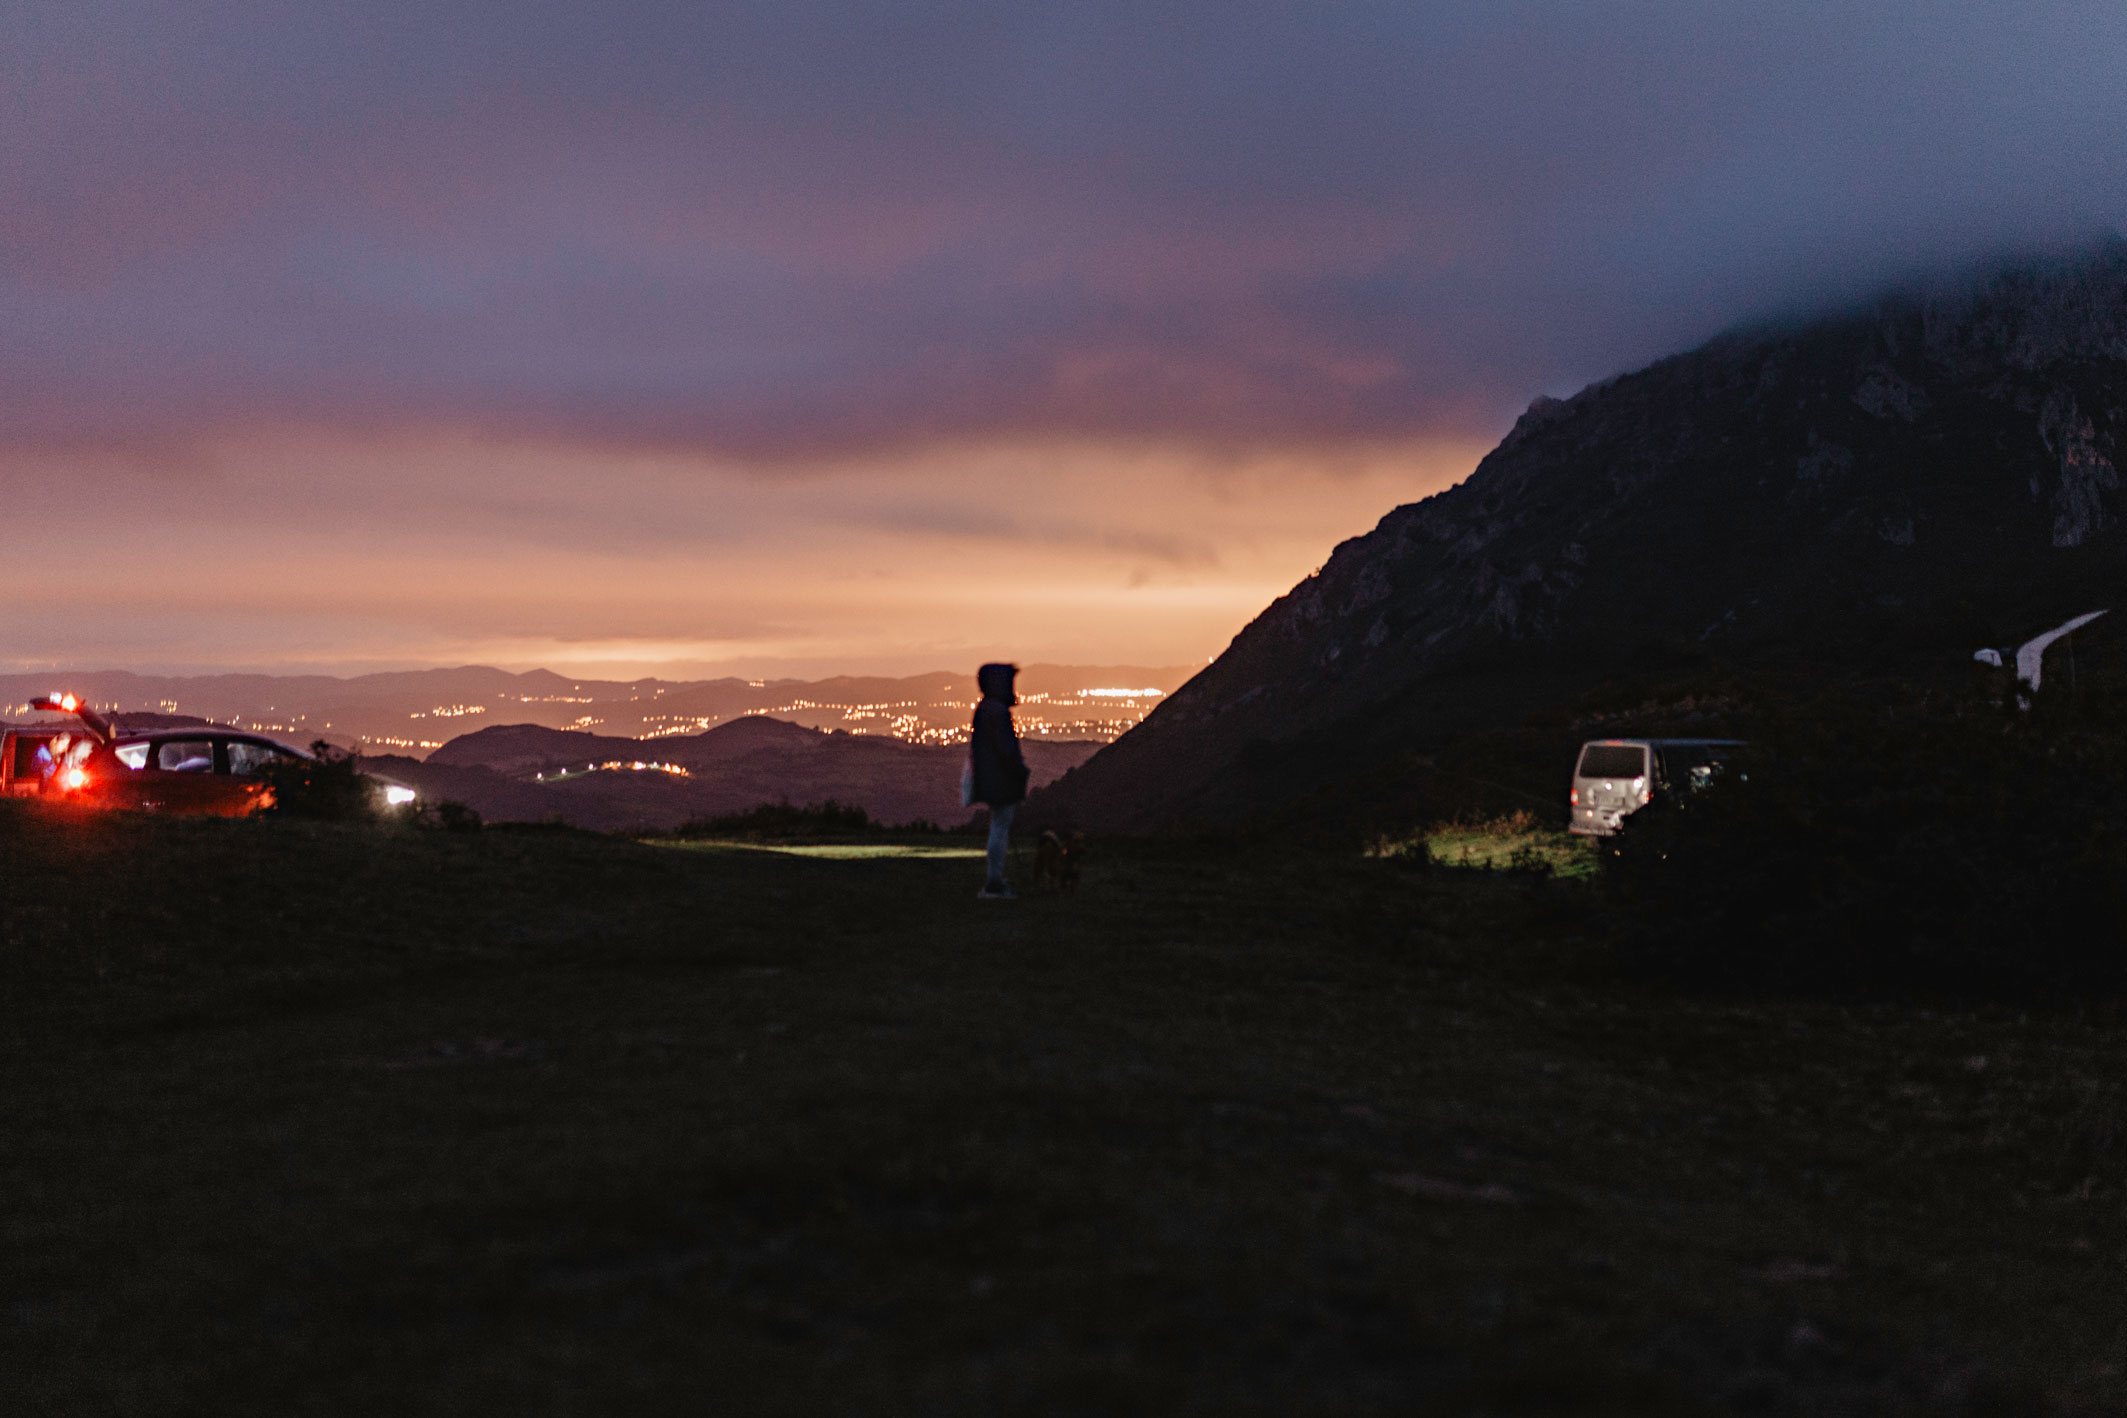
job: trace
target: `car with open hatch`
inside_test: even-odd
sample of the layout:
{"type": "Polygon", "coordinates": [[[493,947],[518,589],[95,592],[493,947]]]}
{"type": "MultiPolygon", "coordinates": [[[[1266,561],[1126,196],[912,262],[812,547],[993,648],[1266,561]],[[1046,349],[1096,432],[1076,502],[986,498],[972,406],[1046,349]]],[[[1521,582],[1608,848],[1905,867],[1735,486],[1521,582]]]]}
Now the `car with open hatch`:
{"type": "MultiPolygon", "coordinates": [[[[32,710],[73,715],[84,726],[80,732],[39,729],[11,731],[0,755],[7,781],[0,784],[10,795],[34,796],[94,807],[187,815],[244,817],[275,804],[276,780],[317,756],[262,735],[218,725],[190,725],[134,732],[121,729],[76,695],[56,694],[30,702],[32,710]]],[[[376,774],[362,774],[380,808],[413,805],[417,795],[412,788],[376,774]]]]}

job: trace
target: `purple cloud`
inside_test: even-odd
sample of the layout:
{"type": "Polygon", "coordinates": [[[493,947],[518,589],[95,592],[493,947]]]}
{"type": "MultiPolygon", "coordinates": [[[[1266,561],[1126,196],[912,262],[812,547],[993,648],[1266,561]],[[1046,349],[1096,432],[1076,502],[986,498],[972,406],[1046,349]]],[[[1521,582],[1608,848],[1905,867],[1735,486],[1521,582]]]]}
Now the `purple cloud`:
{"type": "Polygon", "coordinates": [[[1562,390],[1748,317],[1847,296],[1909,270],[2118,227],[2127,209],[2127,15],[2103,3],[1919,9],[1841,5],[1217,5],[728,4],[225,3],[187,7],[75,1],[11,6],[0,32],[0,379],[0,436],[16,442],[151,438],[260,423],[489,426],[775,457],[1004,433],[1278,443],[1493,428],[1536,389],[1562,390]]]}

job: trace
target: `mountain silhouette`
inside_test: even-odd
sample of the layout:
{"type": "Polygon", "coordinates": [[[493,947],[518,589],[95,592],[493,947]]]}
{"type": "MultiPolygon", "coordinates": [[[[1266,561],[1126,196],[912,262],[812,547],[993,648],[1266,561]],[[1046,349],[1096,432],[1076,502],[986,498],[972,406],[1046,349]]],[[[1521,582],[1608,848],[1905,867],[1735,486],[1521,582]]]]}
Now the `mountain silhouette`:
{"type": "MultiPolygon", "coordinates": [[[[780,751],[799,755],[832,750],[834,740],[850,736],[829,734],[763,715],[750,715],[693,735],[640,739],[553,729],[531,724],[498,725],[454,738],[430,754],[427,762],[440,766],[483,766],[512,777],[561,772],[611,761],[656,761],[693,769],[739,759],[755,753],[780,751]]],[[[874,746],[857,752],[910,747],[882,738],[868,741],[874,746]]]]}
{"type": "MultiPolygon", "coordinates": [[[[2072,615],[2119,602],[2127,582],[2117,442],[2127,404],[2127,243],[2113,240],[2075,255],[1914,287],[1810,324],[1740,331],[1560,400],[1539,398],[1462,484],[1392,512],[1259,615],[1220,656],[1133,729],[1030,803],[1029,818],[1122,830],[1237,823],[1322,812],[1378,789],[1386,763],[1473,730],[1510,724],[1604,683],[1725,668],[1772,674],[1968,674],[1975,648],[2015,644],[2072,615]]],[[[2127,616],[2111,616],[2078,635],[2109,646],[2127,616]]]]}
{"type": "MultiPolygon", "coordinates": [[[[764,715],[810,727],[843,729],[936,744],[964,734],[978,693],[971,672],[935,672],[900,677],[843,675],[822,679],[603,680],[565,677],[545,669],[516,674],[482,665],[352,676],[235,674],[188,676],[147,675],[121,670],[64,670],[0,676],[0,714],[23,711],[36,696],[66,689],[100,705],[202,718],[274,735],[304,745],[321,738],[339,745],[420,758],[454,736],[497,725],[534,724],[619,738],[663,738],[764,715]]],[[[1030,664],[1020,675],[1022,730],[1060,740],[1111,739],[1192,672],[1190,667],[1030,664]]]]}
{"type": "MultiPolygon", "coordinates": [[[[878,822],[960,822],[971,812],[958,801],[964,747],[914,744],[883,736],[826,732],[761,715],[750,715],[697,734],[635,739],[520,725],[494,726],[452,739],[422,761],[393,755],[369,760],[379,771],[403,780],[429,798],[462,801],[491,821],[559,819],[573,825],[604,830],[669,827],[693,817],[742,812],[767,803],[805,804],[830,800],[864,808],[878,822]],[[654,767],[636,768],[637,763],[685,769],[685,776],[654,767]]],[[[1035,784],[1049,782],[1092,755],[1098,743],[1028,739],[1023,743],[1035,784]]]]}

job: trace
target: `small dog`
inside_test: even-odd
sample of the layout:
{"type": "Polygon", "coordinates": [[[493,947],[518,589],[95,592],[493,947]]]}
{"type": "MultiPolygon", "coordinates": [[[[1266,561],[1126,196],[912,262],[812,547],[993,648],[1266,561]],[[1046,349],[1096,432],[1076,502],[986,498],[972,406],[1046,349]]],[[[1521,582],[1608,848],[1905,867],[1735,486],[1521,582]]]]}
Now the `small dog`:
{"type": "Polygon", "coordinates": [[[1060,834],[1054,830],[1044,830],[1038,840],[1035,863],[1035,884],[1047,890],[1059,892],[1074,892],[1078,884],[1083,847],[1083,835],[1075,830],[1060,834]]]}

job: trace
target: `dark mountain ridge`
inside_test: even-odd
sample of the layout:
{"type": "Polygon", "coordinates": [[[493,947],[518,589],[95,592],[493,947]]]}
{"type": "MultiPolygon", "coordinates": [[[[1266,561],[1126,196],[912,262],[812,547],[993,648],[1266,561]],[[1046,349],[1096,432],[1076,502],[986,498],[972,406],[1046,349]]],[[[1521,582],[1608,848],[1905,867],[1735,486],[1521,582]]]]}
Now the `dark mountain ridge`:
{"type": "MultiPolygon", "coordinates": [[[[696,734],[637,739],[552,729],[532,724],[494,726],[450,740],[423,761],[394,756],[373,759],[374,766],[434,799],[460,800],[494,821],[559,819],[573,825],[601,829],[664,828],[694,817],[741,812],[770,803],[808,804],[830,800],[863,808],[877,821],[957,823],[970,816],[958,797],[964,746],[914,744],[884,736],[823,731],[761,715],[749,715],[696,734]],[[633,764],[683,768],[683,774],[633,764]]],[[[1091,756],[1097,743],[1029,739],[1023,745],[1034,784],[1048,783],[1091,756]]]]}
{"type": "MultiPolygon", "coordinates": [[[[306,743],[321,738],[339,745],[420,757],[456,734],[490,726],[529,723],[619,737],[660,738],[763,714],[792,722],[936,744],[963,735],[977,692],[972,673],[940,671],[904,677],[842,675],[823,679],[604,680],[567,678],[546,670],[516,674],[479,665],[350,677],[241,674],[182,677],[107,670],[0,675],[0,713],[23,712],[36,695],[70,689],[100,706],[193,715],[306,743]]],[[[1021,670],[1022,726],[1029,734],[1067,740],[1112,739],[1191,672],[1191,667],[1079,666],[1034,663],[1021,670]]]]}
{"type": "MultiPolygon", "coordinates": [[[[1762,674],[1967,674],[1975,647],[2012,644],[2075,613],[2113,604],[2127,585],[2117,441],[2127,410],[2127,243],[2111,241],[2082,255],[1899,292],[1866,309],[1788,328],[1742,331],[1559,400],[1539,398],[1466,481],[1392,512],[1256,618],[1221,656],[1110,747],[1037,797],[1028,816],[1130,831],[1303,815],[1373,789],[1396,755],[1518,720],[1607,682],[1726,668],[1762,674]]],[[[2093,641],[2116,644],[2125,615],[2092,626],[2093,641]]]]}
{"type": "MultiPolygon", "coordinates": [[[[554,729],[532,724],[496,725],[454,738],[429,755],[428,762],[441,766],[483,766],[512,777],[534,776],[615,761],[652,761],[693,769],[767,750],[810,751],[834,736],[768,716],[751,715],[696,734],[643,739],[554,729]]],[[[888,752],[911,747],[883,738],[864,741],[888,752]]]]}

